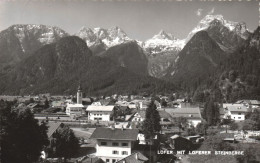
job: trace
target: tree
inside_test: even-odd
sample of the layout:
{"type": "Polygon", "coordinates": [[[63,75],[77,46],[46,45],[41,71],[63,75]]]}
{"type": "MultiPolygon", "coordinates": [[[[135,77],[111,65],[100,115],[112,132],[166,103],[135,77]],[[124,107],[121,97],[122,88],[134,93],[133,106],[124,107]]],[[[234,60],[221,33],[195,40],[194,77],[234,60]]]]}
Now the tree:
{"type": "Polygon", "coordinates": [[[160,118],[160,116],[157,110],[155,109],[157,108],[153,100],[149,105],[146,111],[145,119],[142,126],[143,132],[146,138],[151,139],[160,131],[161,131],[160,118]]]}
{"type": "Polygon", "coordinates": [[[44,107],[45,109],[49,108],[49,102],[47,98],[46,98],[44,103],[44,107]]]}
{"type": "Polygon", "coordinates": [[[219,117],[220,113],[219,115],[219,109],[217,104],[213,102],[213,99],[210,99],[210,100],[206,102],[204,107],[203,114],[202,114],[204,119],[206,120],[209,125],[216,125],[220,118],[219,117]]]}
{"type": "Polygon", "coordinates": [[[237,130],[238,128],[238,124],[233,121],[229,124],[230,131],[231,130],[237,130]]]}
{"type": "Polygon", "coordinates": [[[207,135],[208,123],[205,121],[204,121],[200,123],[196,126],[196,132],[200,134],[207,135]]]}
{"type": "Polygon", "coordinates": [[[256,111],[253,112],[255,113],[250,114],[248,119],[245,120],[243,124],[243,130],[260,130],[260,113],[256,111]]]}
{"type": "Polygon", "coordinates": [[[79,148],[79,141],[76,137],[73,131],[68,126],[62,125],[60,129],[58,129],[56,133],[53,135],[54,141],[50,143],[52,144],[50,146],[47,150],[49,154],[50,152],[50,157],[57,157],[61,158],[64,157],[65,159],[70,158],[75,154],[76,154],[79,148]],[[53,150],[54,149],[56,150],[53,150]]]}
{"type": "Polygon", "coordinates": [[[175,123],[179,128],[179,130],[183,130],[188,126],[188,122],[187,118],[183,117],[178,117],[174,119],[175,123]]]}
{"type": "Polygon", "coordinates": [[[1,131],[0,135],[1,137],[0,142],[1,140],[1,156],[0,160],[4,163],[15,162],[23,162],[30,163],[34,162],[38,160],[44,147],[48,145],[47,128],[45,124],[38,124],[38,120],[34,119],[34,117],[30,110],[31,109],[23,109],[19,112],[12,111],[10,105],[0,109],[1,121],[0,120],[1,131]]]}

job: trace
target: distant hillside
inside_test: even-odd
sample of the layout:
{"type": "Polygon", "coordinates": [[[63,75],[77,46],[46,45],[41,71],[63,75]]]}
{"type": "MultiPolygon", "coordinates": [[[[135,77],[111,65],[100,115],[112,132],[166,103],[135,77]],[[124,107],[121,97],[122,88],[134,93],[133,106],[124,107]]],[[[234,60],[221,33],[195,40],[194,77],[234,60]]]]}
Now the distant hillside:
{"type": "Polygon", "coordinates": [[[134,72],[138,74],[144,75],[148,75],[148,71],[147,69],[148,65],[148,61],[141,47],[135,41],[131,41],[120,45],[114,46],[110,48],[105,52],[101,56],[112,60],[119,65],[126,68],[130,71],[134,72]]]}
{"type": "Polygon", "coordinates": [[[227,57],[225,53],[212,38],[211,39],[206,31],[200,31],[194,35],[179,54],[178,60],[174,66],[169,68],[166,77],[175,83],[182,88],[189,88],[189,90],[196,89],[198,85],[204,83],[206,79],[213,75],[219,65],[223,64],[226,57],[227,57]]]}
{"type": "Polygon", "coordinates": [[[179,54],[178,60],[176,64],[168,69],[168,73],[166,79],[173,82],[191,96],[196,101],[204,101],[207,96],[213,96],[217,101],[234,102],[239,99],[260,99],[260,72],[259,33],[259,26],[249,38],[237,47],[235,51],[231,53],[227,53],[222,50],[215,40],[212,39],[206,31],[201,31],[195,34],[179,54]]]}
{"type": "Polygon", "coordinates": [[[81,82],[84,92],[88,94],[94,94],[131,93],[148,92],[148,93],[169,91],[174,91],[175,87],[170,83],[159,80],[144,74],[136,73],[130,70],[126,67],[123,67],[118,63],[110,59],[110,58],[94,56],[83,40],[75,36],[70,36],[60,39],[58,42],[44,46],[38,50],[32,55],[18,64],[11,72],[0,76],[0,94],[28,94],[49,92],[55,94],[74,94],[79,82],[81,82]]]}

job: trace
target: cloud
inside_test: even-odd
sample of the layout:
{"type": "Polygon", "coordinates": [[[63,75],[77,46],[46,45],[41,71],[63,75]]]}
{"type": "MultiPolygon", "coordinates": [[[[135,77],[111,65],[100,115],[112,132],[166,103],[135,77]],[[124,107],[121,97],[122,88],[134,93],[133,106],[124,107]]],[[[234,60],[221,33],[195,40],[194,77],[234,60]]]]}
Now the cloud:
{"type": "Polygon", "coordinates": [[[216,8],[212,8],[211,11],[208,12],[209,15],[214,13],[215,9],[216,8]]]}
{"type": "Polygon", "coordinates": [[[196,11],[196,15],[200,17],[202,14],[203,9],[200,9],[200,8],[196,11]]]}

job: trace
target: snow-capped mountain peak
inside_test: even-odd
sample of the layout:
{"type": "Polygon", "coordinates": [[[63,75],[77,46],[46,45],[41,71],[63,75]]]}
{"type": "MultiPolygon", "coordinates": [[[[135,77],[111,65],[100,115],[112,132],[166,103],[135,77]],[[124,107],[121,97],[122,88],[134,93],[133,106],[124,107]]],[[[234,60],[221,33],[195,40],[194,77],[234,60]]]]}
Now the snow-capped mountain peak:
{"type": "Polygon", "coordinates": [[[95,34],[91,28],[86,27],[82,27],[76,35],[83,39],[84,40],[85,40],[88,46],[91,46],[99,42],[98,38],[95,34]]]}
{"type": "MultiPolygon", "coordinates": [[[[247,31],[246,27],[241,24],[241,23],[225,20],[223,16],[221,15],[206,15],[198,24],[188,35],[186,39],[186,42],[188,42],[194,34],[200,31],[205,30],[206,30],[210,27],[215,26],[221,26],[221,25],[227,28],[229,31],[233,31],[242,36],[246,31],[247,31]]],[[[243,37],[247,37],[245,36],[243,36],[243,37]]]]}
{"type": "Polygon", "coordinates": [[[81,29],[77,35],[86,41],[89,46],[91,46],[97,44],[104,43],[107,47],[111,47],[119,44],[127,42],[132,40],[127,35],[122,29],[116,26],[108,29],[101,28],[99,27],[95,28],[92,30],[88,28],[80,28],[84,30],[83,31],[87,29],[87,32],[82,32],[81,29]],[[94,38],[95,35],[95,40],[94,38]],[[92,38],[93,36],[93,40],[92,38]]]}
{"type": "Polygon", "coordinates": [[[148,39],[148,40],[144,42],[144,46],[143,46],[145,50],[149,53],[150,53],[154,54],[168,51],[172,51],[172,50],[176,51],[180,51],[184,46],[184,40],[180,40],[175,37],[171,34],[166,32],[163,30],[161,30],[158,34],[154,35],[151,39],[148,39]]]}
{"type": "Polygon", "coordinates": [[[168,33],[167,33],[163,30],[161,30],[158,34],[154,35],[152,39],[162,39],[173,40],[177,40],[172,34],[168,33]]]}

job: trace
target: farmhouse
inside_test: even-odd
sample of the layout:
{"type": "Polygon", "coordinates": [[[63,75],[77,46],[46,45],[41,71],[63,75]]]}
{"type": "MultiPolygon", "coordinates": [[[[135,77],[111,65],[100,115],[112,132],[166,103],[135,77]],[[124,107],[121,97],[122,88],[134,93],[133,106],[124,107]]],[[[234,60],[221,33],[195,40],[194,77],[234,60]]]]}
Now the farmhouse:
{"type": "Polygon", "coordinates": [[[169,113],[173,118],[182,117],[183,117],[187,118],[188,122],[195,127],[196,127],[199,122],[200,124],[202,120],[201,113],[199,107],[193,107],[189,108],[183,108],[169,109],[165,109],[165,111],[169,113]]]}
{"type": "Polygon", "coordinates": [[[225,103],[227,104],[223,104],[224,111],[225,113],[224,118],[226,119],[241,120],[245,120],[245,115],[248,111],[248,109],[242,104],[229,104],[225,103]]]}
{"type": "Polygon", "coordinates": [[[114,163],[132,154],[132,149],[134,145],[137,140],[137,136],[139,132],[139,130],[135,129],[126,129],[106,128],[96,128],[96,129],[91,136],[90,139],[94,139],[97,141],[96,144],[96,156],[100,158],[107,163],[114,163]]]}
{"type": "Polygon", "coordinates": [[[89,105],[86,110],[88,115],[88,119],[90,120],[109,121],[110,121],[112,117],[113,109],[114,111],[114,106],[112,105],[105,106],[103,105],[96,105],[98,106],[93,105],[89,105]]]}

